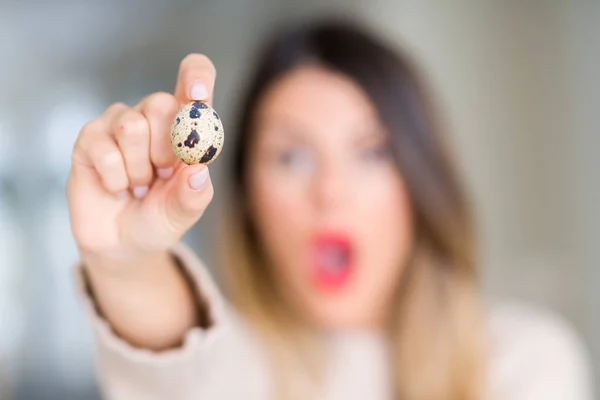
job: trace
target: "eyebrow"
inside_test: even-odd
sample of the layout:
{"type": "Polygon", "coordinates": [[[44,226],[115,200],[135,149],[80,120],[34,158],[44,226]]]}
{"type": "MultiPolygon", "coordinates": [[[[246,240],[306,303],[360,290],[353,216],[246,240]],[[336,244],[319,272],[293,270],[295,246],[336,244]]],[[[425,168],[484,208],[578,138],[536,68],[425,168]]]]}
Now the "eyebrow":
{"type": "MultiPolygon", "coordinates": [[[[259,123],[257,126],[258,129],[269,131],[277,131],[276,139],[284,136],[285,140],[291,139],[304,144],[310,144],[310,141],[305,139],[304,135],[298,133],[299,130],[306,129],[296,121],[285,116],[270,117],[266,122],[259,123]]],[[[349,140],[353,145],[359,145],[364,142],[375,141],[388,141],[388,136],[380,125],[376,123],[368,123],[358,129],[355,129],[352,136],[349,140]]]]}
{"type": "Polygon", "coordinates": [[[289,119],[280,117],[275,118],[270,118],[267,123],[260,123],[257,125],[257,129],[265,131],[277,131],[278,135],[283,134],[287,137],[304,143],[308,143],[304,136],[298,133],[298,130],[303,128],[298,123],[289,119]]]}
{"type": "Polygon", "coordinates": [[[388,135],[383,131],[381,127],[376,126],[372,126],[367,129],[361,129],[354,139],[355,144],[361,144],[362,142],[375,141],[388,141],[388,135]]]}

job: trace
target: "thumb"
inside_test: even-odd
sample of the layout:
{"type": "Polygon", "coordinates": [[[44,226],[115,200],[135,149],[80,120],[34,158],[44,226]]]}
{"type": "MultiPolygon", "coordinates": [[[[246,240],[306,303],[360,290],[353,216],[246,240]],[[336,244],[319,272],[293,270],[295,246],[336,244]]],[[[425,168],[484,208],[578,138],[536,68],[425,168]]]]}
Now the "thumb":
{"type": "Polygon", "coordinates": [[[212,199],[214,192],[207,165],[199,164],[182,167],[177,172],[167,200],[166,208],[166,212],[170,227],[182,234],[195,224],[202,215],[212,199]]]}

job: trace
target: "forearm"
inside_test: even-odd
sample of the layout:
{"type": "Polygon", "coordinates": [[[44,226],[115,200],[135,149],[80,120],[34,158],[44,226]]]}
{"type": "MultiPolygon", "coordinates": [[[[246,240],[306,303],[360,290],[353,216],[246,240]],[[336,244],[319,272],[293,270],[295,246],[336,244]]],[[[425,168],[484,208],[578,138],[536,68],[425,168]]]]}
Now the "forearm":
{"type": "Polygon", "coordinates": [[[156,350],[171,348],[180,344],[186,332],[199,323],[199,311],[193,292],[184,275],[177,266],[175,261],[169,253],[147,254],[134,260],[123,261],[107,260],[101,258],[89,257],[85,259],[85,269],[90,281],[91,287],[100,311],[109,322],[117,334],[134,346],[156,350]]]}

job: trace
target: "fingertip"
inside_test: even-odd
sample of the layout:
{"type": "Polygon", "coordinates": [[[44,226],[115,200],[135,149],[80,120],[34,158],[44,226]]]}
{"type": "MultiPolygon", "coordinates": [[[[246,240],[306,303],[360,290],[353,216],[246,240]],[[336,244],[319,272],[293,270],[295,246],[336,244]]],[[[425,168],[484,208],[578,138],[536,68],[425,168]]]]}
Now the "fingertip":
{"type": "Polygon", "coordinates": [[[132,191],[133,191],[133,194],[136,199],[142,199],[147,195],[149,188],[149,186],[145,185],[143,186],[135,186],[132,191]]]}
{"type": "Polygon", "coordinates": [[[181,162],[175,166],[174,175],[177,175],[177,180],[188,181],[191,176],[200,172],[208,167],[204,164],[188,164],[181,162]]]}
{"type": "Polygon", "coordinates": [[[175,92],[175,96],[179,102],[184,104],[191,101],[204,101],[210,103],[215,83],[216,75],[216,70],[214,65],[210,59],[206,55],[200,54],[190,54],[181,61],[178,78],[175,92]]]}
{"type": "Polygon", "coordinates": [[[206,166],[208,165],[199,163],[193,164],[188,164],[182,161],[181,161],[179,165],[176,167],[176,171],[179,170],[183,170],[183,173],[190,175],[200,171],[208,167],[206,166]]]}
{"type": "Polygon", "coordinates": [[[166,180],[170,179],[174,172],[174,167],[166,167],[162,168],[157,168],[157,176],[161,179],[166,180]]]}
{"type": "Polygon", "coordinates": [[[200,189],[204,188],[209,180],[210,174],[207,166],[201,165],[202,168],[198,168],[191,172],[188,179],[188,184],[191,189],[195,191],[202,190],[200,189]]]}
{"type": "Polygon", "coordinates": [[[186,165],[179,170],[172,196],[170,196],[169,205],[167,208],[173,225],[181,227],[187,227],[199,219],[212,199],[214,191],[211,184],[207,166],[202,164],[195,164],[193,165],[186,165]]]}
{"type": "Polygon", "coordinates": [[[190,99],[199,101],[206,100],[210,97],[209,96],[208,90],[205,84],[200,82],[194,82],[191,86],[189,93],[190,99]]]}

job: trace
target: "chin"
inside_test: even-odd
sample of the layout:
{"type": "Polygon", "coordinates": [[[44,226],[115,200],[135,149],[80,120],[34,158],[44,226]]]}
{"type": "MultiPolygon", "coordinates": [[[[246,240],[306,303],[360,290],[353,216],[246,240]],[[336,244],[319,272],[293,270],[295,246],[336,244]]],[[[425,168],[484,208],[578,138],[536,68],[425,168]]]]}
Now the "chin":
{"type": "Polygon", "coordinates": [[[317,305],[313,305],[308,311],[308,320],[312,324],[320,329],[327,330],[356,330],[371,329],[378,325],[377,319],[373,317],[374,313],[365,311],[361,312],[355,307],[351,307],[349,303],[343,304],[328,304],[326,300],[321,302],[317,305]]]}

